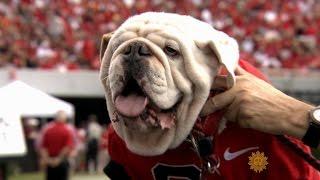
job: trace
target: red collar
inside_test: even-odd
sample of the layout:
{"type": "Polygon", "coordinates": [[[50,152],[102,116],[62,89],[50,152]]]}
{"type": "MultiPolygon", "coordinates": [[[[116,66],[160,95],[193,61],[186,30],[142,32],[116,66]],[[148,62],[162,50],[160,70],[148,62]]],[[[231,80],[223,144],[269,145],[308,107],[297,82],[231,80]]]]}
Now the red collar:
{"type": "Polygon", "coordinates": [[[199,116],[194,126],[192,131],[198,133],[202,136],[206,136],[204,137],[210,136],[214,136],[218,133],[219,123],[223,115],[223,111],[220,110],[201,118],[199,116]]]}
{"type": "MultiPolygon", "coordinates": [[[[192,130],[192,134],[198,134],[197,136],[201,135],[202,136],[206,137],[210,136],[214,136],[218,133],[219,123],[223,116],[224,111],[222,110],[220,110],[203,117],[198,117],[198,118],[192,130]]],[[[209,97],[210,98],[216,95],[218,92],[211,91],[209,97]]]]}

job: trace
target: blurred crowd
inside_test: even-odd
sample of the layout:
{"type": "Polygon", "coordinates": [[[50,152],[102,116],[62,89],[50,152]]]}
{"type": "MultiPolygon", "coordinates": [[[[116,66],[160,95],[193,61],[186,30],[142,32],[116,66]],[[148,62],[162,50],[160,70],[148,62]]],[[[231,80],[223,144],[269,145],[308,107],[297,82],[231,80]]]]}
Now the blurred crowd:
{"type": "Polygon", "coordinates": [[[224,31],[237,39],[241,49],[241,57],[260,67],[316,69],[320,69],[320,34],[318,29],[320,25],[320,4],[318,0],[293,0],[289,1],[273,0],[164,0],[58,0],[54,1],[48,0],[1,0],[0,5],[0,67],[9,66],[48,69],[57,69],[61,71],[83,69],[99,69],[98,50],[102,34],[113,31],[127,18],[132,15],[147,11],[160,11],[191,15],[209,23],[217,29],[224,31]]]}
{"type": "Polygon", "coordinates": [[[23,118],[24,130],[26,139],[26,143],[28,147],[28,153],[19,164],[21,172],[32,172],[42,170],[46,171],[48,179],[63,179],[65,178],[56,176],[62,173],[67,177],[73,172],[87,172],[91,174],[102,173],[103,169],[109,160],[109,156],[107,152],[108,139],[107,126],[101,126],[98,122],[97,116],[93,114],[89,115],[88,118],[83,120],[78,126],[74,126],[63,111],[59,111],[54,119],[49,122],[44,121],[44,119],[28,118],[23,118]],[[61,169],[65,171],[65,173],[61,172],[61,169]]]}

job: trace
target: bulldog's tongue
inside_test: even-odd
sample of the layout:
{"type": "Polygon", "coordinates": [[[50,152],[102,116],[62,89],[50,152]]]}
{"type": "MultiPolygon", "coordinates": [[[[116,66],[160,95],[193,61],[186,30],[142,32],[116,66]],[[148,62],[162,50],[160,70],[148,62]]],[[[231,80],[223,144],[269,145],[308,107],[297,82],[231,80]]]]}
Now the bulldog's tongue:
{"type": "Polygon", "coordinates": [[[116,98],[115,102],[115,106],[118,112],[123,115],[129,117],[136,117],[140,115],[144,110],[145,109],[148,102],[148,101],[147,97],[143,96],[140,96],[136,94],[131,94],[127,96],[126,97],[121,95],[116,98]]]}

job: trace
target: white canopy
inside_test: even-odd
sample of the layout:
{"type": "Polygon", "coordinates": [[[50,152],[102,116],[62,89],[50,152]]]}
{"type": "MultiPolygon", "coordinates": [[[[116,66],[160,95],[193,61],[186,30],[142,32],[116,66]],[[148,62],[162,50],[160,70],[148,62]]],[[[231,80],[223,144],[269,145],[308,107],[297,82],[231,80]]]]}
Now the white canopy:
{"type": "Polygon", "coordinates": [[[37,89],[32,87],[25,83],[20,81],[15,81],[8,84],[0,89],[0,105],[1,109],[6,109],[7,107],[10,111],[14,110],[15,112],[24,116],[30,116],[49,117],[54,116],[57,111],[62,110],[66,112],[70,118],[74,118],[74,106],[67,102],[61,100],[45,93],[37,89]]]}

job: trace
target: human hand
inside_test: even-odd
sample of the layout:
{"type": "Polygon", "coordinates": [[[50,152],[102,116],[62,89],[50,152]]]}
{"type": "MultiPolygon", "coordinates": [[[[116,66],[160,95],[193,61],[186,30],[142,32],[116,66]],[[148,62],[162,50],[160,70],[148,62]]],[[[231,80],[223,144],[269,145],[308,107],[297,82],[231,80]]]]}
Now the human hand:
{"type": "MultiPolygon", "coordinates": [[[[230,121],[237,122],[241,127],[254,129],[273,134],[286,134],[301,138],[303,137],[308,127],[308,111],[314,107],[312,106],[288,96],[275,88],[266,82],[250,74],[240,67],[237,67],[236,72],[236,82],[235,86],[228,90],[211,98],[209,98],[205,105],[201,114],[203,115],[208,114],[220,109],[225,109],[225,118],[230,121]]],[[[226,76],[217,76],[212,87],[214,89],[226,88],[226,76]]]]}
{"type": "Polygon", "coordinates": [[[48,164],[48,160],[49,162],[48,158],[42,157],[41,159],[40,157],[39,163],[40,169],[43,170],[45,169],[48,164]]]}
{"type": "Polygon", "coordinates": [[[55,158],[50,158],[50,159],[48,163],[49,166],[52,167],[56,167],[61,163],[62,159],[59,157],[53,157],[55,158]]]}

